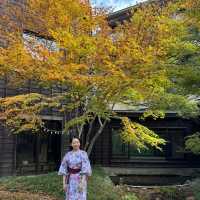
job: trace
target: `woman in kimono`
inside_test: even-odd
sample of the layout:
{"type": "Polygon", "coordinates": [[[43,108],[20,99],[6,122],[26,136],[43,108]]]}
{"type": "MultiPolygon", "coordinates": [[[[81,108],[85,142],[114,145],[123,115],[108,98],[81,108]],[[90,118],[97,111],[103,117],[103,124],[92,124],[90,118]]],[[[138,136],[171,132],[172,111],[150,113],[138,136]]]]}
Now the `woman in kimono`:
{"type": "Polygon", "coordinates": [[[77,138],[73,138],[71,143],[72,149],[72,150],[67,153],[66,154],[63,159],[61,165],[59,169],[58,175],[63,175],[63,188],[66,194],[66,196],[65,200],[86,200],[87,198],[87,184],[88,176],[91,176],[91,168],[89,160],[86,152],[82,150],[80,150],[80,140],[77,138]]]}

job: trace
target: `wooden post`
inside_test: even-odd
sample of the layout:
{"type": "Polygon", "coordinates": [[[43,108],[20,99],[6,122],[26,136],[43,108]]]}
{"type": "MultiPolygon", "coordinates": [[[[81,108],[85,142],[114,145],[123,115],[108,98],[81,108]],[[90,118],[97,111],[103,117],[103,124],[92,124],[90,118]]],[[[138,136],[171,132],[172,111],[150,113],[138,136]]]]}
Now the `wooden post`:
{"type": "Polygon", "coordinates": [[[40,135],[37,135],[36,138],[36,163],[35,167],[36,171],[36,174],[39,174],[39,168],[40,162],[39,158],[40,148],[40,135]]]}

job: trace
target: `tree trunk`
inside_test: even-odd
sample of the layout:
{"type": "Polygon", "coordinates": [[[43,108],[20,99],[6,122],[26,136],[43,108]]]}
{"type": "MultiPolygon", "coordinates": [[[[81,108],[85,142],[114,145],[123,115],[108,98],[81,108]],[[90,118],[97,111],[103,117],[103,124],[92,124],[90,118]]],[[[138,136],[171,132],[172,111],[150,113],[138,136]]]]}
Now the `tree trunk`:
{"type": "Polygon", "coordinates": [[[94,145],[97,139],[101,134],[107,122],[107,120],[105,120],[101,126],[100,124],[100,127],[97,132],[92,139],[88,148],[87,151],[88,156],[90,156],[91,153],[94,145]]]}
{"type": "Polygon", "coordinates": [[[96,116],[95,116],[91,122],[90,121],[89,128],[86,138],[84,149],[86,151],[89,145],[90,135],[91,135],[94,122],[95,122],[96,116]]]}

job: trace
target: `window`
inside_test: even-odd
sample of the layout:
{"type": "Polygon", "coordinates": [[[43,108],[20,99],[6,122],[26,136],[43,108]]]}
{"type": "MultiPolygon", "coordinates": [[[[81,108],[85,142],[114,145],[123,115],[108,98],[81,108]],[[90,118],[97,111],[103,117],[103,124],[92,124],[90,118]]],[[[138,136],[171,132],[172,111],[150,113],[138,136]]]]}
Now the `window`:
{"type": "Polygon", "coordinates": [[[50,51],[57,51],[58,49],[58,48],[55,41],[49,39],[43,38],[45,37],[40,37],[31,33],[23,33],[23,37],[25,45],[32,44],[34,43],[36,45],[41,45],[45,47],[50,51]]]}
{"type": "MultiPolygon", "coordinates": [[[[128,159],[140,157],[167,157],[169,149],[169,143],[165,146],[163,146],[163,150],[161,151],[153,147],[149,147],[149,149],[145,149],[138,151],[134,145],[126,143],[123,142],[120,135],[120,129],[118,128],[112,128],[111,133],[112,131],[112,158],[126,158],[128,159]]],[[[165,130],[164,132],[160,130],[155,132],[159,132],[160,137],[165,138],[166,140],[170,140],[169,139],[168,135],[165,130]]]]}
{"type": "Polygon", "coordinates": [[[58,51],[58,48],[56,42],[52,40],[41,37],[38,36],[32,33],[23,33],[23,38],[25,47],[27,51],[31,54],[33,58],[35,58],[39,60],[43,60],[42,56],[40,55],[41,47],[48,49],[49,52],[53,52],[58,51]]]}
{"type": "Polygon", "coordinates": [[[113,127],[112,132],[112,157],[128,157],[128,146],[125,142],[124,144],[120,136],[119,129],[114,129],[113,127]]]}
{"type": "MultiPolygon", "coordinates": [[[[49,163],[53,163],[56,165],[60,162],[61,148],[61,135],[59,134],[51,134],[42,130],[40,131],[42,132],[35,133],[29,132],[25,132],[18,135],[17,136],[16,154],[17,158],[17,166],[19,167],[25,165],[40,163],[44,163],[48,164],[49,163]]],[[[45,125],[48,130],[53,130],[60,131],[62,127],[61,128],[62,124],[60,121],[52,120],[47,120],[45,125]]]]}
{"type": "Polygon", "coordinates": [[[34,148],[36,144],[36,137],[34,137],[34,135],[26,133],[18,135],[17,136],[17,164],[20,165],[20,164],[27,165],[27,164],[36,162],[35,148],[34,148]]]}

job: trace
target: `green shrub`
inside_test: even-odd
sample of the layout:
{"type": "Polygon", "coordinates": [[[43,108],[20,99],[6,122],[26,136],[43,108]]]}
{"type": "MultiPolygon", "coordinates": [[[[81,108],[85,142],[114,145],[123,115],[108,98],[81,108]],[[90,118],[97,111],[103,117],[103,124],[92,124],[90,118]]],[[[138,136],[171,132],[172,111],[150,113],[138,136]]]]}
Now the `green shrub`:
{"type": "Polygon", "coordinates": [[[161,194],[163,199],[168,200],[183,200],[185,197],[184,193],[179,191],[178,190],[176,187],[162,187],[160,188],[160,192],[161,194]]]}
{"type": "Polygon", "coordinates": [[[194,194],[196,200],[200,200],[200,178],[199,178],[195,180],[194,180],[191,185],[192,186],[192,190],[194,194]]]}
{"type": "Polygon", "coordinates": [[[138,200],[138,198],[134,195],[136,194],[127,194],[121,198],[123,199],[121,200],[138,200]]]}

